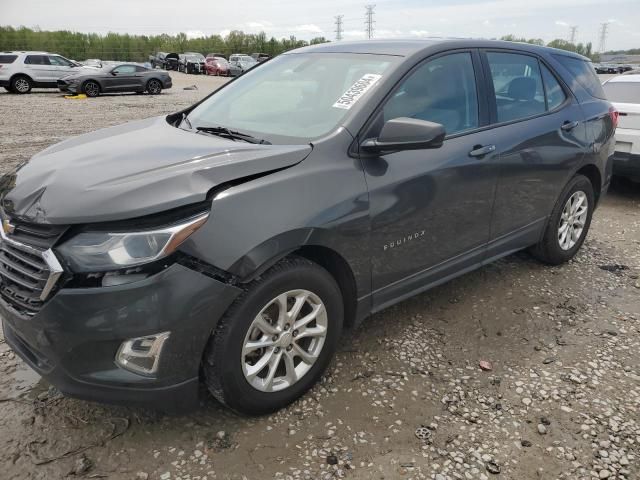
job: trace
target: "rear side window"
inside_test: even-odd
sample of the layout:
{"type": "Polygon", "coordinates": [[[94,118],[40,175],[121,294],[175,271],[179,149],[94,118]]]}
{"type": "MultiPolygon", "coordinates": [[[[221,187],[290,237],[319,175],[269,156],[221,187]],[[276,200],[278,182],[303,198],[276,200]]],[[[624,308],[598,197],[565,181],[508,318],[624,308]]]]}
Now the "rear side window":
{"type": "Polygon", "coordinates": [[[591,95],[597,98],[606,99],[606,96],[592,63],[578,58],[569,57],[564,55],[553,55],[553,57],[565,67],[576,79],[579,84],[591,95]]]}
{"type": "Polygon", "coordinates": [[[557,79],[545,65],[541,65],[542,75],[544,83],[547,101],[547,106],[548,110],[553,110],[562,104],[566,100],[566,95],[557,79]]]}
{"type": "Polygon", "coordinates": [[[488,52],[487,56],[494,88],[497,111],[497,119],[499,123],[511,121],[544,113],[546,109],[543,83],[539,65],[537,58],[531,56],[511,53],[488,52]]]}
{"type": "Polygon", "coordinates": [[[640,82],[608,82],[603,85],[604,91],[608,100],[612,102],[621,103],[629,103],[640,104],[640,82]]]}
{"type": "Polygon", "coordinates": [[[25,59],[25,64],[36,65],[50,65],[48,57],[44,55],[28,55],[25,59]]]}
{"type": "Polygon", "coordinates": [[[10,64],[14,62],[17,57],[17,55],[0,55],[0,64],[10,64]]]}

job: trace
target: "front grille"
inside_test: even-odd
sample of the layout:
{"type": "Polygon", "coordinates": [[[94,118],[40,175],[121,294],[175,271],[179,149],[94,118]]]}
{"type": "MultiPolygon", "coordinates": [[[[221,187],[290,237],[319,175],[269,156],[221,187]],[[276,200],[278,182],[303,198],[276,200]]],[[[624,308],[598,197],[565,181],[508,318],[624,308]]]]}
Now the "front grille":
{"type": "Polygon", "coordinates": [[[52,286],[62,272],[58,264],[53,272],[50,266],[45,257],[53,255],[48,250],[64,232],[65,227],[33,224],[15,220],[10,220],[14,230],[9,234],[3,233],[0,243],[0,297],[16,311],[30,316],[35,314],[41,309],[52,286]]]}

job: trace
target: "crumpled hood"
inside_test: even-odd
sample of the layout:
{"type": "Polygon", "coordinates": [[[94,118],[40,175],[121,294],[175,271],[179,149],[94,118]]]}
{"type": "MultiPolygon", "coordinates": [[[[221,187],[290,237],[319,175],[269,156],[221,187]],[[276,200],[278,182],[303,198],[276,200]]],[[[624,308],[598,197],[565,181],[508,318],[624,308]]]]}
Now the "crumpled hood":
{"type": "Polygon", "coordinates": [[[208,135],[189,132],[169,125],[164,116],[129,123],[74,137],[52,146],[36,155],[14,173],[4,177],[0,183],[0,190],[4,197],[2,204],[7,213],[33,222],[53,224],[71,224],[128,219],[160,212],[205,200],[208,192],[214,187],[227,182],[288,167],[300,162],[311,152],[311,145],[263,145],[232,141],[208,135]]]}

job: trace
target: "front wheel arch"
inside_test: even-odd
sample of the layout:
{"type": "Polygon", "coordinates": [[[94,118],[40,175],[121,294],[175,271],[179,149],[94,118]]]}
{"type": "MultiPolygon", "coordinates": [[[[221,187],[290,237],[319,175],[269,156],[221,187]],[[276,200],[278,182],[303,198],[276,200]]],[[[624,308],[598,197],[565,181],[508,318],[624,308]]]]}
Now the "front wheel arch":
{"type": "MultiPolygon", "coordinates": [[[[98,87],[98,93],[94,96],[98,96],[101,92],[102,94],[102,88],[101,83],[93,79],[86,79],[82,84],[81,88],[81,92],[86,94],[86,87],[89,83],[93,83],[97,85],[98,87]]],[[[87,94],[87,96],[91,96],[89,95],[87,94]]]]}

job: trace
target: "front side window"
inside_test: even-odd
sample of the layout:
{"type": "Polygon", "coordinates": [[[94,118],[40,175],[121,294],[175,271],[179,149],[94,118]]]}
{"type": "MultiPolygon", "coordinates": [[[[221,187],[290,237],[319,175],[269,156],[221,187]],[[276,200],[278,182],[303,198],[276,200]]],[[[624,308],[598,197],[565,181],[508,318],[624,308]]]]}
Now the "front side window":
{"type": "Polygon", "coordinates": [[[136,69],[136,66],[130,65],[123,65],[114,69],[113,71],[119,74],[126,74],[135,73],[136,69]]]}
{"type": "Polygon", "coordinates": [[[338,53],[318,53],[314,54],[288,54],[282,55],[258,68],[251,70],[210,97],[194,109],[188,117],[193,127],[220,126],[249,133],[276,143],[305,143],[322,136],[337,128],[352,107],[362,104],[379,84],[385,73],[393,63],[400,61],[399,57],[382,55],[338,53]]]}
{"type": "Polygon", "coordinates": [[[540,114],[546,111],[544,91],[538,60],[534,57],[520,54],[488,52],[487,56],[494,88],[498,123],[516,120],[540,114]]]}
{"type": "Polygon", "coordinates": [[[68,67],[73,65],[71,62],[64,58],[59,56],[49,56],[49,61],[51,65],[58,66],[63,66],[68,67]]]}
{"type": "Polygon", "coordinates": [[[400,117],[407,117],[434,122],[444,125],[447,135],[477,128],[479,124],[477,91],[471,54],[467,52],[447,55],[427,62],[412,72],[408,78],[403,81],[383,108],[384,121],[400,117]]]}

